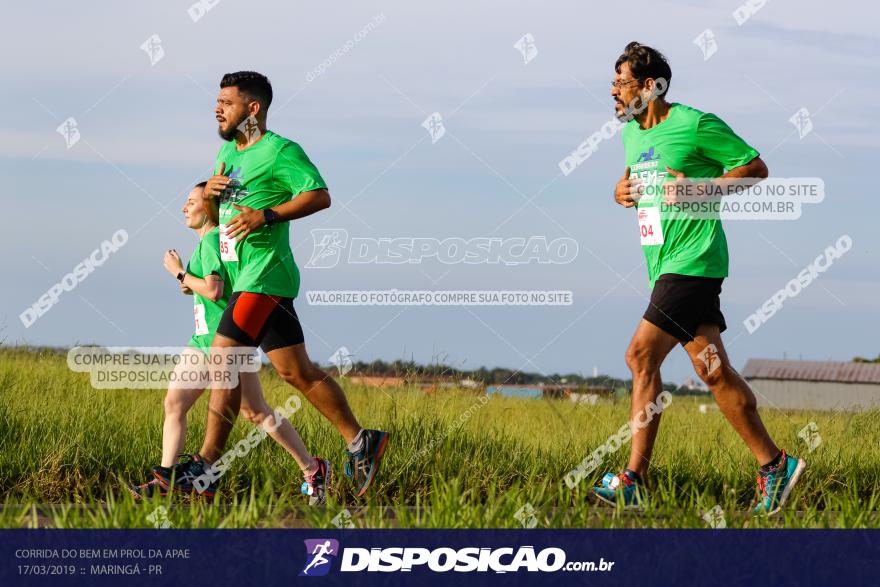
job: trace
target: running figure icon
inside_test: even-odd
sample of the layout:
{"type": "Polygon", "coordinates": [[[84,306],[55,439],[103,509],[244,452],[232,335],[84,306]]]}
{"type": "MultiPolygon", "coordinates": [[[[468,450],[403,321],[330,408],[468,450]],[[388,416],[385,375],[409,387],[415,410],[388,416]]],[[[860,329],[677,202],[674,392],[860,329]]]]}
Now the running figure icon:
{"type": "Polygon", "coordinates": [[[302,573],[304,575],[308,575],[309,570],[318,566],[329,563],[329,559],[324,556],[327,555],[335,555],[336,553],[333,548],[331,548],[331,540],[326,540],[325,542],[317,544],[314,549],[310,554],[314,557],[311,561],[305,568],[302,573]]]}

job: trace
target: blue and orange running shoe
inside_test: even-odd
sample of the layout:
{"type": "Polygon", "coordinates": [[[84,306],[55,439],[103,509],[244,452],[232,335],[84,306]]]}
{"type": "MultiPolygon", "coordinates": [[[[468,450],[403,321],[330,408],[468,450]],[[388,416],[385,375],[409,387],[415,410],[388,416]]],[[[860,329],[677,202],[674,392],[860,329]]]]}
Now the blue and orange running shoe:
{"type": "Polygon", "coordinates": [[[638,509],[642,508],[647,499],[647,491],[645,485],[634,472],[625,468],[621,473],[615,475],[609,472],[604,475],[600,486],[591,487],[592,494],[602,502],[615,507],[621,506],[625,509],[638,509]]]}
{"type": "Polygon", "coordinates": [[[357,497],[362,496],[374,481],[378,473],[381,460],[390,435],[384,431],[364,429],[363,434],[364,442],[363,449],[355,453],[347,452],[348,460],[344,466],[344,471],[347,476],[353,479],[358,488],[357,497]]]}
{"type": "Polygon", "coordinates": [[[197,454],[183,454],[180,462],[170,467],[154,466],[151,471],[164,489],[177,493],[195,493],[208,498],[214,497],[219,481],[209,472],[210,466],[197,454]]]}
{"type": "Polygon", "coordinates": [[[807,467],[807,463],[802,459],[787,455],[783,449],[780,462],[776,468],[768,471],[759,470],[757,478],[757,485],[760,496],[758,504],[753,508],[753,514],[772,516],[780,511],[789,497],[794,487],[807,467]]]}

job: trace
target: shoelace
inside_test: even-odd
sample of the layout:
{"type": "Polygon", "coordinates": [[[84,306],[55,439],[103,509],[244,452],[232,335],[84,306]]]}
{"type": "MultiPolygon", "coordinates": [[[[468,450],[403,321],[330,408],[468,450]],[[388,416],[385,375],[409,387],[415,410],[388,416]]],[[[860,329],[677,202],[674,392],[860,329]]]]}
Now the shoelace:
{"type": "Polygon", "coordinates": [[[143,490],[147,490],[150,487],[155,485],[159,485],[160,483],[157,479],[153,479],[146,482],[136,486],[133,486],[137,489],[143,490]]]}
{"type": "Polygon", "coordinates": [[[774,483],[775,485],[776,476],[781,474],[787,458],[787,453],[782,449],[779,465],[776,468],[769,471],[759,471],[757,478],[757,483],[763,497],[768,497],[768,481],[772,474],[774,483]]]}
{"type": "Polygon", "coordinates": [[[757,477],[757,483],[763,497],[768,497],[767,486],[767,478],[764,474],[759,473],[757,477]]]}
{"type": "Polygon", "coordinates": [[[179,456],[179,462],[173,467],[174,473],[177,477],[177,483],[187,483],[201,475],[207,469],[204,462],[197,454],[191,454],[181,453],[179,456]]]}
{"type": "Polygon", "coordinates": [[[353,470],[357,465],[357,463],[365,460],[366,448],[356,453],[352,453],[347,451],[348,459],[343,465],[344,473],[347,477],[353,477],[353,470]]]}

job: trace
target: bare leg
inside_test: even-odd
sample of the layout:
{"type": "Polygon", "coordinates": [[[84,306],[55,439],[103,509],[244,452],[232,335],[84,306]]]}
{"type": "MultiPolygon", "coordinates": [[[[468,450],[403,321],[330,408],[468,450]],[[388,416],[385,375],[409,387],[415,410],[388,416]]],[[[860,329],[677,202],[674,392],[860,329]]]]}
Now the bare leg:
{"type": "Polygon", "coordinates": [[[276,425],[274,411],[265,400],[259,378],[257,373],[241,373],[242,392],[241,415],[252,423],[265,429],[271,437],[291,455],[304,473],[315,471],[315,462],[294,426],[285,418],[281,421],[280,425],[276,425]]]}
{"type": "MultiPolygon", "coordinates": [[[[631,341],[626,354],[626,361],[632,373],[633,385],[631,400],[631,420],[645,420],[647,405],[651,402],[655,402],[662,390],[660,367],[664,359],[679,341],[650,322],[642,319],[631,341]]],[[[660,414],[656,414],[650,420],[647,425],[633,431],[630,455],[627,468],[637,473],[645,481],[649,464],[660,423],[660,414]]]]}
{"type": "Polygon", "coordinates": [[[779,449],[769,435],[757,411],[755,395],[747,384],[731,365],[723,345],[718,326],[713,324],[704,324],[699,327],[694,340],[684,346],[692,361],[696,372],[709,387],[722,413],[747,445],[760,465],[768,463],[778,455],[779,449]]]}
{"type": "MultiPolygon", "coordinates": [[[[241,384],[239,380],[236,386],[230,389],[223,386],[213,385],[211,391],[205,438],[199,454],[209,464],[213,463],[220,458],[239,411],[241,399],[241,384]]],[[[227,357],[232,353],[240,354],[243,350],[232,350],[236,347],[243,349],[238,343],[217,333],[214,338],[212,345],[212,357],[218,357],[212,365],[212,372],[216,373],[219,365],[225,365],[227,357]]]]}
{"type": "Polygon", "coordinates": [[[203,354],[198,350],[191,348],[185,348],[181,354],[181,360],[175,368],[175,380],[181,383],[169,388],[164,401],[165,415],[163,430],[161,467],[170,467],[177,461],[177,457],[184,449],[187,427],[187,416],[189,411],[203,392],[204,388],[182,387],[190,380],[195,386],[199,380],[199,375],[205,372],[206,368],[203,354]]]}
{"type": "Polygon", "coordinates": [[[301,391],[308,401],[337,428],[347,444],[351,442],[361,429],[350,408],[343,391],[334,379],[313,364],[307,355],[304,343],[272,350],[267,354],[279,375],[291,385],[301,391]]]}

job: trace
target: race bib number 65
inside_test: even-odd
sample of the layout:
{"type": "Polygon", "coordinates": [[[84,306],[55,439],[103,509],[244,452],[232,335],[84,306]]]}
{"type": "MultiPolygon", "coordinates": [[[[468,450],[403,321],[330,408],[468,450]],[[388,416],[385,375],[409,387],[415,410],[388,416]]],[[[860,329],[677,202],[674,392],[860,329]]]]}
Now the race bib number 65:
{"type": "Polygon", "coordinates": [[[659,207],[647,207],[638,209],[638,214],[640,237],[640,241],[642,246],[658,245],[662,245],[664,241],[660,219],[659,207]]]}
{"type": "Polygon", "coordinates": [[[239,260],[235,249],[236,239],[227,236],[225,225],[221,225],[219,231],[219,245],[221,260],[223,261],[236,262],[239,260]]]}

